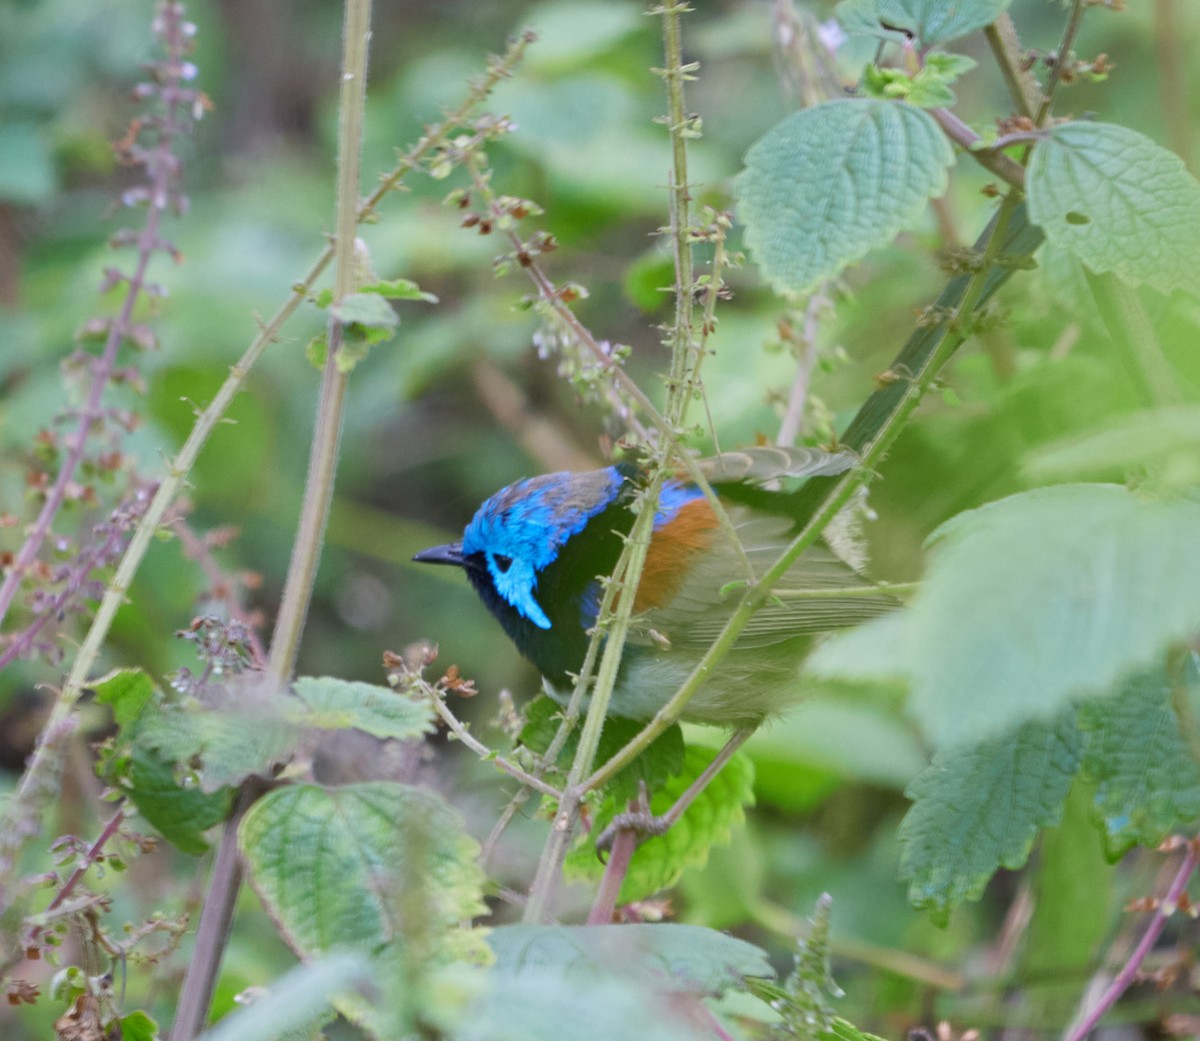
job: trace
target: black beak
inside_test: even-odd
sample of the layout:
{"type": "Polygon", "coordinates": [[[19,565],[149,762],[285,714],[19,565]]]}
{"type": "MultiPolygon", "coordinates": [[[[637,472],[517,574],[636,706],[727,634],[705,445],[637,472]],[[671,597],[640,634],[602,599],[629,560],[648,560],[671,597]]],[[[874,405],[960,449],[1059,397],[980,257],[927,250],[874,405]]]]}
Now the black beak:
{"type": "Polygon", "coordinates": [[[466,565],[466,560],[462,553],[462,547],[461,543],[456,542],[428,548],[415,554],[412,559],[416,562],[458,566],[462,567],[466,565]]]}

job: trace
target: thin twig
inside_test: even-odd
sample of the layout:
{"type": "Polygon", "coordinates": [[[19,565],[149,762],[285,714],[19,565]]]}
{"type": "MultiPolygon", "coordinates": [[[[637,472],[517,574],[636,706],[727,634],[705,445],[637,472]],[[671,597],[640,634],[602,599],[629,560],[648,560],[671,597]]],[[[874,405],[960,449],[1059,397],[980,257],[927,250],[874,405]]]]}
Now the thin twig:
{"type": "Polygon", "coordinates": [[[1200,857],[1200,840],[1193,839],[1184,843],[1185,853],[1178,870],[1165,895],[1158,903],[1144,933],[1120,971],[1086,1015],[1066,1033],[1064,1041],[1083,1041],[1135,980],[1142,963],[1154,946],[1168,919],[1176,912],[1200,857]]]}
{"type": "MultiPolygon", "coordinates": [[[[301,513],[267,661],[266,680],[275,689],[291,680],[311,597],[333,494],[343,419],[347,375],[337,363],[343,325],[330,313],[328,343],[301,513]]],[[[355,244],[370,32],[371,0],[347,0],[343,30],[336,209],[334,304],[354,291],[359,268],[355,244]]],[[[189,1041],[204,1026],[232,921],[232,913],[242,875],[237,848],[237,832],[242,816],[266,789],[254,776],[241,786],[236,812],[226,825],[198,927],[197,949],[205,939],[204,959],[194,958],[183,981],[179,1013],[173,1025],[170,1041],[189,1041]]]]}
{"type": "MultiPolygon", "coordinates": [[[[168,467],[108,587],[39,738],[33,754],[0,823],[0,907],[7,901],[18,850],[38,832],[42,801],[56,790],[57,749],[73,728],[71,717],[118,610],[123,606],[134,577],[164,517],[180,491],[202,449],[266,349],[279,338],[282,328],[299,306],[309,298],[316,283],[333,258],[334,246],[327,245],[235,364],[211,403],[199,416],[185,442],[168,467]]],[[[535,36],[527,32],[512,42],[503,56],[490,60],[488,73],[470,87],[466,100],[440,123],[428,128],[424,136],[405,154],[358,210],[358,223],[373,217],[384,196],[399,189],[406,175],[419,167],[432,152],[445,146],[450,136],[519,62],[535,36]]]]}
{"type": "Polygon", "coordinates": [[[499,769],[518,780],[526,787],[557,800],[561,798],[562,793],[539,777],[532,774],[498,755],[471,734],[464,724],[457,718],[441,698],[433,697],[431,701],[435,711],[459,741],[476,753],[480,758],[495,764],[499,769]]]}
{"type": "Polygon", "coordinates": [[[1016,188],[1023,189],[1025,182],[1025,170],[1023,166],[1010,158],[995,147],[989,148],[978,148],[974,146],[982,139],[953,112],[944,108],[934,108],[929,111],[948,136],[982,166],[1016,188]]]}
{"type": "Polygon", "coordinates": [[[157,73],[165,79],[154,91],[162,100],[165,114],[157,123],[158,138],[153,149],[146,149],[145,165],[151,180],[144,194],[148,213],[141,231],[136,237],[137,258],[133,274],[126,278],[126,292],[117,316],[109,322],[103,352],[91,365],[92,379],[74,434],[66,438],[67,454],[34,524],[0,585],[0,623],[6,615],[29,568],[34,562],[86,454],[89,437],[103,415],[102,398],[115,369],[118,350],[132,333],[134,309],[146,286],[146,275],[154,254],[163,248],[159,227],[166,209],[179,199],[173,188],[181,169],[171,150],[186,127],[189,101],[181,85],[195,71],[183,58],[191,41],[184,29],[182,4],[160,4],[161,34],[167,53],[157,73]]]}
{"type": "Polygon", "coordinates": [[[985,36],[1019,115],[1032,119],[1041,100],[1040,91],[1035,78],[1021,67],[1021,48],[1010,13],[1005,12],[998,16],[995,22],[985,28],[985,36]]]}

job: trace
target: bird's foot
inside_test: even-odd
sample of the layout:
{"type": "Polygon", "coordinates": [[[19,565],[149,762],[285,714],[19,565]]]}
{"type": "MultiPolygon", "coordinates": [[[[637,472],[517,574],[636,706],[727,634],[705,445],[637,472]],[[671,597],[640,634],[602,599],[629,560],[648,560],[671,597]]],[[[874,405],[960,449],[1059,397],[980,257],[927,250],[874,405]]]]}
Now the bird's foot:
{"type": "Polygon", "coordinates": [[[597,854],[602,857],[610,851],[618,834],[623,831],[630,831],[636,833],[639,843],[653,837],[665,834],[675,821],[668,815],[655,816],[647,812],[624,812],[616,815],[600,834],[596,841],[597,854]]]}

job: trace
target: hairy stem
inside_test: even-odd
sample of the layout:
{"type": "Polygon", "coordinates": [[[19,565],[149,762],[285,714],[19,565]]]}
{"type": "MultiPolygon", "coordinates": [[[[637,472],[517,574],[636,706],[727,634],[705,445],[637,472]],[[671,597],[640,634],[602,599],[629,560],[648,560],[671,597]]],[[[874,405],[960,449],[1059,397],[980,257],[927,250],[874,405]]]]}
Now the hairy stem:
{"type": "Polygon", "coordinates": [[[1198,850],[1200,840],[1192,839],[1184,844],[1185,853],[1176,874],[1163,898],[1158,904],[1149,923],[1126,963],[1087,1014],[1065,1034],[1064,1041],[1083,1041],[1134,981],[1143,962],[1152,949],[1167,921],[1177,910],[1199,861],[1198,850]]]}
{"type": "MultiPolygon", "coordinates": [[[[0,908],[9,902],[16,857],[24,843],[38,833],[42,804],[54,791],[61,744],[73,730],[70,718],[135,575],[169,508],[180,493],[199,454],[266,349],[277,340],[285,323],[308,297],[333,258],[335,248],[330,244],[319,254],[289,296],[246,349],[207,408],[202,411],[184,443],[168,467],[109,584],[65,682],[40,733],[33,755],[0,821],[0,908]]],[[[462,125],[502,79],[508,78],[534,37],[526,32],[511,43],[504,55],[490,60],[488,72],[470,87],[467,98],[440,123],[428,128],[424,136],[405,154],[358,210],[358,223],[372,218],[384,197],[400,188],[404,179],[436,149],[445,145],[451,133],[462,125]]]]}
{"type": "Polygon", "coordinates": [[[0,585],[0,623],[5,618],[28,570],[36,558],[84,458],[90,434],[103,415],[102,398],[114,371],[120,347],[132,333],[134,309],[146,286],[147,271],[154,254],[162,248],[159,229],[164,213],[175,198],[173,186],[180,169],[171,152],[185,125],[187,102],[180,89],[186,64],[182,61],[189,38],[183,30],[182,4],[161,4],[162,34],[168,52],[161,68],[166,80],[158,90],[164,106],[164,116],[158,126],[158,140],[149,152],[154,158],[146,162],[150,178],[146,199],[146,219],[135,241],[137,257],[133,274],[127,278],[125,295],[117,316],[108,323],[104,349],[91,366],[92,378],[75,432],[67,438],[68,452],[34,524],[0,585]]]}
{"type": "Polygon", "coordinates": [[[1028,72],[1021,70],[1021,49],[1011,15],[1006,12],[1000,15],[994,23],[985,28],[985,37],[997,62],[1018,114],[1032,120],[1041,100],[1040,90],[1033,76],[1028,72]]]}
{"type": "Polygon", "coordinates": [[[907,345],[897,362],[898,370],[912,373],[912,379],[894,384],[869,398],[843,438],[844,443],[860,452],[860,464],[837,479],[811,479],[807,488],[816,489],[819,498],[809,519],[782,555],[757,583],[750,586],[718,636],[681,687],[637,736],[583,782],[588,790],[604,785],[642,752],[658,736],[677,721],[687,703],[714,666],[725,657],[757,610],[769,599],[772,587],[851,499],[859,487],[873,479],[875,469],[947,361],[968,334],[970,314],[1003,279],[996,265],[1008,240],[1007,227],[1018,206],[1019,193],[1012,189],[985,235],[982,260],[976,273],[951,285],[957,296],[954,320],[942,324],[921,359],[907,345]]]}
{"type": "MultiPolygon", "coordinates": [[[[291,678],[309,605],[333,494],[344,409],[346,374],[336,364],[343,326],[331,315],[327,350],[300,519],[267,661],[266,682],[280,688],[291,678]]],[[[358,266],[355,253],[362,133],[365,107],[371,0],[347,0],[343,29],[336,207],[334,302],[339,302],[354,290],[358,266]]],[[[266,788],[257,778],[250,778],[241,788],[235,813],[226,825],[198,927],[196,956],[189,965],[170,1041],[189,1041],[204,1026],[231,925],[233,909],[242,874],[236,836],[242,816],[266,788]]]]}
{"type": "Polygon", "coordinates": [[[1114,344],[1137,395],[1146,406],[1179,404],[1183,399],[1172,368],[1163,353],[1150,318],[1136,290],[1110,273],[1097,274],[1084,267],[1083,271],[1097,309],[1114,344]]]}

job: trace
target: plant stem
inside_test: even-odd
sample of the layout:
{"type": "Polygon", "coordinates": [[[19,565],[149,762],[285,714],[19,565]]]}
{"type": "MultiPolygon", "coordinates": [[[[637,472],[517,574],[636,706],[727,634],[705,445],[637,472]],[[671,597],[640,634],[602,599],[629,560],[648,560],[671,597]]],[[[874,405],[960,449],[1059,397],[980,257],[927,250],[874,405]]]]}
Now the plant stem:
{"type": "Polygon", "coordinates": [[[1174,914],[1186,892],[1187,885],[1197,866],[1200,841],[1193,839],[1184,843],[1185,854],[1177,872],[1166,893],[1158,905],[1142,936],[1123,967],[1089,1012],[1064,1035],[1064,1041],[1082,1041],[1098,1024],[1103,1017],[1135,980],[1142,963],[1153,947],[1168,919],[1174,914]]]}
{"type": "Polygon", "coordinates": [[[1034,122],[1039,128],[1043,127],[1050,113],[1056,92],[1061,84],[1063,69],[1070,58],[1071,50],[1081,22],[1086,4],[1086,0],[1073,0],[1071,11],[1061,40],[1056,58],[1034,122]]]}
{"type": "Polygon", "coordinates": [[[585,789],[594,789],[608,782],[679,718],[688,701],[714,667],[728,653],[754,614],[771,597],[771,589],[804,551],[810,547],[861,486],[869,482],[877,466],[949,358],[965,338],[968,318],[989,291],[1009,221],[1018,204],[1019,193],[1013,188],[1006,197],[987,236],[979,270],[969,278],[955,309],[956,320],[942,324],[941,335],[925,358],[896,371],[912,371],[913,379],[891,385],[887,409],[881,413],[872,407],[882,391],[868,399],[843,441],[860,452],[860,464],[835,480],[831,488],[814,478],[808,487],[828,488],[813,514],[781,556],[745,594],[721,632],[671,699],[658,711],[642,731],[584,782],[585,789]],[[860,441],[854,430],[864,414],[871,416],[869,431],[860,441]]]}
{"type": "MultiPolygon", "coordinates": [[[[311,596],[333,493],[344,410],[347,377],[337,364],[343,326],[331,315],[326,356],[301,514],[267,662],[266,681],[274,687],[283,687],[291,680],[311,596]]],[[[357,273],[355,246],[372,0],[346,0],[343,34],[336,206],[334,304],[354,291],[357,273]]],[[[242,815],[267,788],[254,776],[242,785],[235,813],[226,824],[197,931],[196,954],[185,977],[177,1016],[169,1041],[189,1041],[204,1026],[227,940],[242,874],[236,839],[242,815]]]]}
{"type": "Polygon", "coordinates": [[[1032,120],[1040,100],[1040,93],[1036,81],[1031,74],[1020,70],[1021,49],[1011,15],[1004,11],[992,25],[985,27],[985,37],[992,51],[1018,113],[1032,120]]]}
{"type": "MultiPolygon", "coordinates": [[[[672,237],[676,264],[676,318],[668,339],[672,352],[667,407],[659,428],[665,439],[649,479],[639,511],[604,597],[593,648],[603,631],[604,643],[590,702],[563,795],[540,858],[524,916],[524,922],[542,922],[561,871],[561,865],[573,835],[581,799],[593,786],[581,782],[591,772],[633,614],[635,595],[652,534],[659,493],[667,475],[667,463],[674,454],[688,465],[686,453],[678,452],[678,432],[694,389],[693,375],[696,357],[692,335],[693,299],[693,273],[690,219],[690,196],[686,160],[687,121],[685,115],[683,84],[694,67],[683,65],[679,14],[691,9],[685,3],[669,0],[653,9],[663,17],[665,68],[661,72],[668,94],[668,123],[673,155],[670,204],[672,237]],[[623,590],[613,612],[616,590],[623,590]]],[[[571,701],[577,700],[589,679],[586,664],[571,701]]],[[[544,299],[558,299],[539,286],[544,299]]],[[[708,495],[712,494],[707,482],[701,478],[708,495]]],[[[635,395],[645,401],[645,396],[638,388],[635,395]]],[[[529,271],[536,281],[541,272],[529,271]]]]}
{"type": "Polygon", "coordinates": [[[109,322],[103,350],[91,367],[92,378],[75,432],[66,439],[69,449],[34,524],[0,584],[0,623],[5,618],[29,567],[33,564],[84,458],[90,433],[103,414],[102,397],[114,370],[119,349],[132,331],[134,309],[145,288],[147,271],[153,255],[162,248],[159,229],[164,213],[175,197],[172,186],[179,172],[179,164],[173,161],[172,148],[184,125],[179,120],[180,112],[186,113],[186,102],[180,89],[185,65],[182,59],[189,41],[183,30],[183,6],[161,3],[162,35],[166,48],[166,60],[161,63],[161,72],[166,78],[158,92],[163,101],[164,115],[158,126],[158,138],[151,152],[157,157],[146,165],[151,180],[147,188],[145,222],[136,239],[137,258],[133,274],[128,278],[124,298],[117,316],[109,322]]]}
{"type": "Polygon", "coordinates": [[[1146,406],[1180,404],[1183,399],[1170,364],[1161,350],[1153,325],[1136,290],[1110,273],[1097,274],[1082,266],[1093,300],[1138,395],[1146,406]]]}
{"type": "Polygon", "coordinates": [[[1180,57],[1188,48],[1180,31],[1176,0],[1155,0],[1154,27],[1154,40],[1159,91],[1159,100],[1169,145],[1183,160],[1188,169],[1195,173],[1196,169],[1193,148],[1193,127],[1188,111],[1188,91],[1185,63],[1180,57]]]}
{"type": "MultiPolygon", "coordinates": [[[[40,733],[33,754],[0,823],[0,908],[9,902],[16,857],[23,844],[38,833],[42,801],[55,791],[59,746],[73,730],[70,719],[118,611],[123,606],[134,577],[173,500],[177,497],[200,453],[266,348],[277,340],[285,323],[310,294],[335,254],[331,244],[320,253],[289,296],[246,349],[207,408],[200,415],[180,450],[170,463],[108,586],[63,686],[40,733]]],[[[491,60],[487,74],[471,86],[466,99],[440,123],[431,127],[382,180],[358,210],[358,223],[373,217],[381,201],[434,150],[445,145],[451,131],[460,126],[522,58],[534,35],[526,32],[514,40],[503,55],[491,60]]]]}
{"type": "Polygon", "coordinates": [[[483,759],[492,762],[498,769],[521,782],[523,786],[555,799],[561,799],[562,793],[547,782],[499,756],[472,735],[466,727],[451,711],[439,697],[433,696],[430,700],[439,717],[445,722],[456,738],[483,759]]]}
{"type": "Polygon", "coordinates": [[[1025,168],[996,148],[978,149],[972,146],[982,139],[954,113],[946,108],[934,108],[930,113],[948,136],[978,163],[1001,178],[1011,186],[1023,189],[1025,181],[1025,168]]]}
{"type": "Polygon", "coordinates": [[[202,904],[195,941],[176,1007],[168,1041],[193,1041],[204,1029],[233,917],[241,876],[237,833],[243,814],[265,790],[265,785],[258,781],[245,783],[240,790],[232,815],[226,823],[215,860],[208,892],[202,904]]]}

